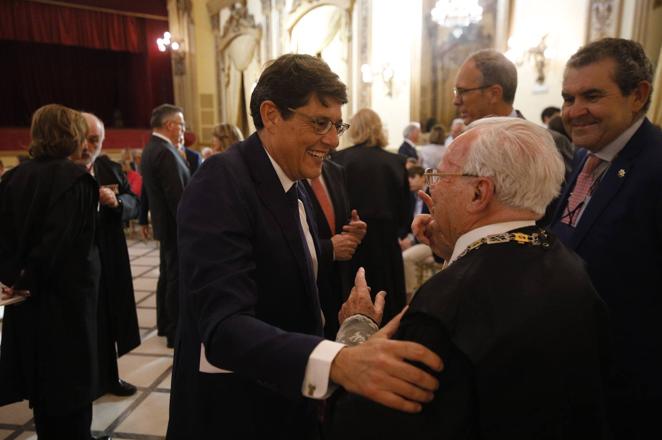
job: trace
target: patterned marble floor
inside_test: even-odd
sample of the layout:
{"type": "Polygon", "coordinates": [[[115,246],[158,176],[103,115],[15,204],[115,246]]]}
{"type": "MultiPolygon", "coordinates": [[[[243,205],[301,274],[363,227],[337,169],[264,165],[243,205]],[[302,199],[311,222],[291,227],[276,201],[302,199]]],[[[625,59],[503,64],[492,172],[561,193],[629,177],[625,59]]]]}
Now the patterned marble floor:
{"type": "MultiPolygon", "coordinates": [[[[167,425],[173,350],[167,348],[165,338],[156,336],[156,316],[155,293],[158,274],[159,255],[156,242],[144,242],[136,240],[128,240],[138,317],[142,340],[142,344],[130,353],[119,359],[120,377],[137,386],[138,391],[134,396],[124,397],[105,395],[94,402],[92,429],[94,435],[111,434],[114,439],[155,440],[164,438],[167,425]]],[[[32,412],[25,401],[0,408],[0,440],[37,440],[32,418],[32,412]]]]}

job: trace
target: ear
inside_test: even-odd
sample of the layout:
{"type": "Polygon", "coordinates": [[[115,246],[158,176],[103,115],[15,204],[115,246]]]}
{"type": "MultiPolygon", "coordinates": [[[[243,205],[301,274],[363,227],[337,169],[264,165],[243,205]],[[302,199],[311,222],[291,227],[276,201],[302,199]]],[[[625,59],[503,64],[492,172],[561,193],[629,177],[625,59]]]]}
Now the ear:
{"type": "Polygon", "coordinates": [[[279,123],[282,119],[280,112],[277,107],[273,101],[267,100],[261,103],[260,108],[260,115],[264,125],[265,129],[271,132],[279,123]]]}
{"type": "Polygon", "coordinates": [[[474,193],[468,209],[472,213],[478,213],[487,209],[494,195],[494,185],[491,180],[483,177],[478,177],[473,188],[474,193]]]}
{"type": "Polygon", "coordinates": [[[641,81],[636,87],[631,94],[633,99],[632,104],[632,112],[637,113],[642,109],[646,103],[650,95],[652,87],[649,81],[641,81]]]}
{"type": "Polygon", "coordinates": [[[497,103],[502,101],[503,99],[503,89],[501,85],[495,84],[488,88],[488,92],[492,103],[497,103]]]}

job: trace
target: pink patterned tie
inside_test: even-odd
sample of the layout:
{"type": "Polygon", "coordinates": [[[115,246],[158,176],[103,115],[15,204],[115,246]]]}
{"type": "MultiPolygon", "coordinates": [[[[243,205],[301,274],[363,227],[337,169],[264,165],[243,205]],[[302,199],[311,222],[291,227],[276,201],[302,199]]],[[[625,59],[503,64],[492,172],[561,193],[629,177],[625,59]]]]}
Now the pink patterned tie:
{"type": "Polygon", "coordinates": [[[567,206],[561,222],[575,226],[579,217],[579,212],[581,212],[582,205],[591,191],[591,187],[594,185],[596,178],[594,172],[596,168],[603,160],[592,154],[589,154],[588,158],[585,162],[583,167],[577,179],[574,187],[568,200],[567,206]]]}
{"type": "Polygon", "coordinates": [[[335,234],[335,215],[332,203],[325,189],[324,188],[319,176],[310,180],[310,184],[324,214],[330,229],[332,235],[335,234]]]}

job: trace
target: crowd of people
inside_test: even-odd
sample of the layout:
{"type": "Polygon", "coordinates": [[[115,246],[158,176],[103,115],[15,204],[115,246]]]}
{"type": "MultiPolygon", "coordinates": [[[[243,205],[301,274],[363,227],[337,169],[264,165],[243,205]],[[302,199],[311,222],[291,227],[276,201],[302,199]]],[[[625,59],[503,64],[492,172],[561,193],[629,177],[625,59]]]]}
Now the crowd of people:
{"type": "Polygon", "coordinates": [[[37,109],[32,119],[30,159],[6,172],[0,181],[0,277],[3,299],[22,299],[5,310],[0,353],[0,405],[29,399],[39,439],[89,439],[93,400],[107,392],[126,397],[137,389],[118,377],[117,358],[140,344],[124,225],[135,218],[160,242],[160,272],[157,288],[157,331],[175,351],[167,438],[398,439],[402,438],[497,439],[644,439],[660,435],[655,416],[662,408],[662,349],[659,290],[662,280],[662,132],[645,117],[652,94],[652,66],[639,43],[607,37],[580,48],[567,62],[563,78],[561,108],[549,107],[540,115],[545,128],[527,120],[513,105],[517,89],[517,68],[498,50],[480,50],[470,55],[459,68],[453,91],[457,115],[447,130],[435,120],[406,125],[398,152],[390,152],[379,112],[365,107],[343,122],[341,108],[349,101],[346,86],[322,59],[307,55],[285,54],[267,65],[251,94],[250,111],[256,131],[246,138],[230,123],[216,126],[210,148],[194,151],[182,108],[166,103],[151,111],[152,136],[142,152],[125,156],[120,165],[101,153],[105,125],[97,116],[53,104],[37,109]],[[422,284],[416,267],[431,259],[442,269],[422,284]],[[346,133],[352,146],[338,150],[339,138],[346,133]]]}

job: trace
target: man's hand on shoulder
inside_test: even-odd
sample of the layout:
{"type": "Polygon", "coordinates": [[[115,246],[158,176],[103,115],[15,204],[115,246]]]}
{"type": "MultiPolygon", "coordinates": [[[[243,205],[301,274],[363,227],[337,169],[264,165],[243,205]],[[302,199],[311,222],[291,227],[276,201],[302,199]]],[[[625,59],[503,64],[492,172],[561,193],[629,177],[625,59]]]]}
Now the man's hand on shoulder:
{"type": "Polygon", "coordinates": [[[409,362],[420,362],[435,371],[443,370],[443,362],[435,353],[418,343],[406,341],[394,341],[389,339],[397,329],[406,308],[382,329],[363,344],[341,349],[332,363],[330,375],[331,380],[348,391],[362,396],[388,407],[405,412],[414,413],[421,411],[423,403],[431,401],[438,386],[438,380],[430,374],[414,366],[409,362]]]}

